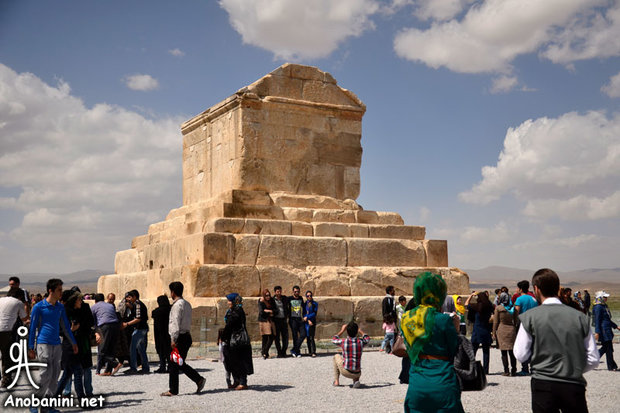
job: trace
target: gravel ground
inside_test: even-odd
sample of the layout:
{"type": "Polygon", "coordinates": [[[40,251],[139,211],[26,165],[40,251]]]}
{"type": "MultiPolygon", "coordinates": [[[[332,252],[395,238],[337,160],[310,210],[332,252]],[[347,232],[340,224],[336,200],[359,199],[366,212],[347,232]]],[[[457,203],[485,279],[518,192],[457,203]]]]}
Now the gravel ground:
{"type": "MultiPolygon", "coordinates": [[[[161,397],[160,393],[167,390],[168,376],[159,374],[128,376],[122,374],[112,377],[92,376],[95,393],[105,395],[104,408],[97,411],[123,412],[136,407],[143,411],[162,412],[168,411],[183,412],[205,411],[210,412],[259,410],[271,410],[275,406],[297,406],[323,412],[340,411],[347,409],[360,412],[373,411],[402,412],[407,385],[397,383],[401,359],[369,348],[363,355],[361,385],[357,390],[350,387],[351,381],[341,377],[341,386],[333,387],[332,353],[320,353],[317,358],[254,359],[255,374],[249,377],[249,391],[233,391],[226,388],[224,369],[221,363],[208,359],[192,359],[188,362],[208,380],[202,394],[194,394],[195,384],[181,374],[180,381],[180,395],[172,398],[161,397]]],[[[491,349],[491,373],[488,377],[488,387],[483,391],[462,393],[462,401],[466,412],[530,412],[530,377],[503,377],[499,350],[491,349]]],[[[585,375],[588,382],[587,397],[590,412],[617,412],[620,399],[620,372],[608,372],[604,363],[597,369],[585,375]]],[[[29,386],[24,378],[12,395],[29,394],[29,386]]],[[[4,407],[7,393],[3,388],[0,398],[4,407]]],[[[615,344],[616,355],[620,350],[620,345],[615,344]]],[[[64,411],[80,411],[74,408],[64,411]]],[[[152,363],[151,371],[157,367],[152,363]]]]}

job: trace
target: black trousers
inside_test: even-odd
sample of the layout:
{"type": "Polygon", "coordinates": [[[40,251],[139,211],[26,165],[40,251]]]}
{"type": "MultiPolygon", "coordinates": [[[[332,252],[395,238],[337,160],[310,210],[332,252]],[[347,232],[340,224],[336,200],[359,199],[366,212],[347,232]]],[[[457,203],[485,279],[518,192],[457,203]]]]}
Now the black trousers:
{"type": "Polygon", "coordinates": [[[117,366],[119,362],[115,356],[115,346],[120,334],[120,327],[119,323],[108,323],[99,327],[102,335],[101,350],[101,356],[98,361],[97,369],[102,368],[105,364],[105,372],[111,372],[113,368],[117,366]]]}
{"type": "Polygon", "coordinates": [[[13,332],[11,331],[4,331],[0,333],[0,349],[2,365],[2,376],[6,375],[6,370],[14,365],[14,364],[10,357],[10,347],[14,341],[13,332]]]}
{"type": "Polygon", "coordinates": [[[585,393],[585,386],[580,384],[572,383],[543,380],[532,378],[531,382],[532,404],[532,413],[587,413],[588,411],[585,393]]]}
{"type": "Polygon", "coordinates": [[[291,328],[293,345],[292,353],[300,354],[300,347],[304,340],[306,336],[305,327],[305,323],[302,318],[296,318],[290,317],[289,323],[291,328]]]}
{"type": "Polygon", "coordinates": [[[276,331],[275,338],[275,345],[279,356],[284,356],[288,347],[288,327],[286,322],[286,318],[274,318],[275,327],[276,331]]]}
{"type": "Polygon", "coordinates": [[[309,355],[316,354],[316,346],[314,336],[315,336],[316,324],[313,325],[309,326],[308,325],[307,338],[306,336],[308,351],[309,355]]]}
{"type": "Polygon", "coordinates": [[[177,395],[179,391],[179,370],[181,371],[190,379],[195,383],[198,384],[202,378],[196,370],[187,364],[186,358],[192,343],[192,339],[190,333],[182,333],[177,339],[176,345],[180,355],[183,359],[183,365],[180,366],[173,362],[169,362],[169,389],[170,393],[177,395]]]}
{"type": "Polygon", "coordinates": [[[607,366],[608,370],[613,370],[618,368],[613,356],[613,345],[611,340],[607,341],[601,342],[602,346],[599,350],[599,356],[601,357],[605,354],[606,354],[606,358],[607,366]]]}
{"type": "Polygon", "coordinates": [[[264,356],[269,356],[269,351],[273,342],[274,338],[274,336],[270,334],[268,335],[262,335],[262,343],[261,354],[264,356]]]}
{"type": "Polygon", "coordinates": [[[508,357],[510,357],[510,362],[511,370],[513,374],[516,373],[517,366],[517,362],[513,352],[513,350],[501,350],[501,357],[505,373],[509,373],[508,357]]]}

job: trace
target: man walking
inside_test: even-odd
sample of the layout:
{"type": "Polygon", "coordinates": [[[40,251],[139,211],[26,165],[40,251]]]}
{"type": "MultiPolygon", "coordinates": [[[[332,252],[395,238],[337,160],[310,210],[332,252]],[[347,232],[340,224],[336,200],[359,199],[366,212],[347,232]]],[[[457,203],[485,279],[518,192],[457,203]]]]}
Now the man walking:
{"type": "Polygon", "coordinates": [[[540,269],[533,275],[532,282],[537,300],[541,305],[528,311],[520,316],[521,323],[514,347],[515,356],[519,361],[524,362],[531,359],[532,374],[531,387],[533,412],[588,412],[585,394],[586,382],[582,374],[593,369],[599,365],[599,357],[587,318],[584,314],[562,304],[558,297],[560,282],[556,273],[549,269],[540,269]]]}
{"type": "Polygon", "coordinates": [[[171,308],[168,328],[171,339],[171,349],[177,349],[181,358],[178,362],[172,360],[169,364],[169,391],[160,394],[167,397],[178,395],[179,389],[179,369],[197,385],[196,393],[200,393],[204,387],[206,380],[197,371],[187,364],[186,358],[192,343],[190,331],[191,327],[192,309],[191,305],[183,299],[183,293],[184,287],[181,282],[176,281],[169,284],[170,293],[173,300],[172,308],[171,308]]]}
{"type": "MultiPolygon", "coordinates": [[[[58,279],[49,279],[46,286],[48,297],[38,303],[32,308],[31,317],[31,327],[29,332],[28,355],[30,359],[38,358],[39,362],[44,363],[45,367],[40,368],[40,378],[39,389],[33,394],[39,399],[46,396],[52,397],[56,392],[60,370],[62,351],[60,339],[60,330],[72,344],[74,354],[78,353],[77,343],[71,331],[71,326],[67,317],[64,306],[59,301],[62,296],[62,281],[58,279]],[[35,351],[35,341],[36,343],[36,354],[35,351]]],[[[30,412],[36,412],[37,408],[30,408],[30,412]]],[[[56,411],[52,409],[50,413],[56,411]]]]}
{"type": "Polygon", "coordinates": [[[300,294],[300,287],[296,285],[293,288],[293,295],[289,299],[289,324],[291,328],[293,345],[291,352],[292,357],[301,357],[300,350],[301,343],[304,341],[306,335],[305,328],[305,323],[303,319],[304,315],[304,302],[302,297],[300,294]]]}
{"type": "MultiPolygon", "coordinates": [[[[515,295],[516,297],[514,301],[514,311],[518,315],[524,314],[527,311],[537,306],[538,304],[536,300],[529,291],[529,283],[526,279],[517,283],[517,292],[515,295]]],[[[525,360],[522,364],[522,371],[517,375],[524,376],[529,374],[529,361],[525,360]]]]}
{"type": "Polygon", "coordinates": [[[115,346],[120,334],[120,323],[114,305],[103,300],[103,294],[95,294],[95,303],[90,310],[93,315],[95,326],[101,331],[96,333],[97,341],[100,345],[99,350],[101,358],[98,361],[97,370],[98,372],[104,364],[105,367],[103,375],[114,375],[122,365],[116,358],[114,352],[115,346]]]}
{"type": "Polygon", "coordinates": [[[13,341],[13,328],[18,318],[25,323],[28,319],[26,311],[22,302],[19,298],[21,292],[19,288],[11,287],[5,297],[0,298],[0,350],[2,365],[2,379],[0,383],[0,387],[5,388],[12,382],[10,375],[5,372],[14,364],[10,356],[10,348],[13,341]]]}
{"type": "Polygon", "coordinates": [[[275,343],[277,351],[277,357],[282,358],[286,357],[286,352],[288,345],[288,332],[287,319],[290,315],[290,308],[288,298],[282,295],[282,286],[274,286],[274,300],[277,310],[273,319],[275,326],[275,343]]]}
{"type": "Polygon", "coordinates": [[[135,328],[131,335],[130,354],[130,369],[124,372],[127,374],[138,374],[137,365],[137,358],[139,352],[141,363],[141,374],[147,374],[150,372],[148,359],[146,351],[148,328],[147,319],[148,321],[148,312],[147,308],[139,299],[139,294],[137,290],[132,290],[127,294],[129,301],[133,307],[131,314],[131,320],[124,323],[124,328],[134,326],[135,328]]]}

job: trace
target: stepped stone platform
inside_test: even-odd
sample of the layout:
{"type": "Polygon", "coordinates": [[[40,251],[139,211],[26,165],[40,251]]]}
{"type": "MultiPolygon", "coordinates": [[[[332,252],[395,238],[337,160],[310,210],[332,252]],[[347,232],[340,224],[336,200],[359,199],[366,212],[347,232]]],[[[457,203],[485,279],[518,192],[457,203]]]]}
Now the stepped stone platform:
{"type": "Polygon", "coordinates": [[[154,308],[157,295],[168,293],[167,284],[178,279],[185,284],[185,295],[195,308],[193,336],[195,340],[215,340],[226,309],[225,294],[237,292],[244,296],[250,335],[258,341],[256,301],[263,289],[281,285],[287,294],[295,284],[303,290],[312,290],[319,305],[317,338],[327,338],[336,333],[342,323],[356,317],[372,335],[381,335],[381,303],[387,285],[395,285],[397,295],[410,296],[416,275],[427,270],[442,274],[451,293],[468,293],[468,276],[457,268],[448,266],[447,240],[425,240],[426,227],[405,225],[399,213],[364,210],[356,201],[360,188],[359,169],[361,165],[361,120],[366,108],[354,94],[339,87],[330,74],[308,66],[285,64],[256,82],[183,124],[183,206],[170,212],[164,221],[150,225],[147,234],[133,238],[130,249],[117,252],[115,259],[115,274],[100,277],[98,291],[120,296],[135,287],[150,309],[154,308]]]}

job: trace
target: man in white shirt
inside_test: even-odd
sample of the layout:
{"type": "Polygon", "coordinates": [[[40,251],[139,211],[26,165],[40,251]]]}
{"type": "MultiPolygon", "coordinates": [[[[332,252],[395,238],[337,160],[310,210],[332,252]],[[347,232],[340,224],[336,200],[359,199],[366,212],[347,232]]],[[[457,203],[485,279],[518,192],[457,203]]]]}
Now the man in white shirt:
{"type": "Polygon", "coordinates": [[[532,282],[537,301],[542,304],[528,311],[520,316],[521,323],[514,347],[514,354],[519,361],[524,362],[531,358],[532,384],[532,412],[565,412],[570,411],[587,412],[587,404],[585,395],[586,381],[583,376],[584,373],[597,367],[599,363],[599,357],[587,317],[582,313],[562,304],[558,297],[560,282],[556,273],[549,269],[540,269],[533,275],[532,282]]]}
{"type": "Polygon", "coordinates": [[[4,388],[9,385],[12,381],[6,370],[11,367],[13,363],[10,357],[10,347],[13,342],[13,328],[18,318],[22,320],[22,322],[26,322],[28,318],[24,303],[20,300],[22,292],[18,287],[11,287],[6,297],[0,298],[0,351],[2,359],[2,380],[0,383],[0,387],[4,388]]]}
{"type": "Polygon", "coordinates": [[[177,365],[176,361],[171,361],[169,365],[169,390],[160,395],[168,397],[177,395],[179,391],[179,369],[197,385],[196,393],[200,393],[204,387],[206,380],[194,369],[186,363],[186,358],[192,343],[190,332],[191,327],[192,307],[182,296],[184,288],[183,284],[178,281],[170,283],[169,287],[173,301],[170,315],[168,328],[171,339],[171,347],[173,350],[177,349],[181,359],[177,365]]]}

